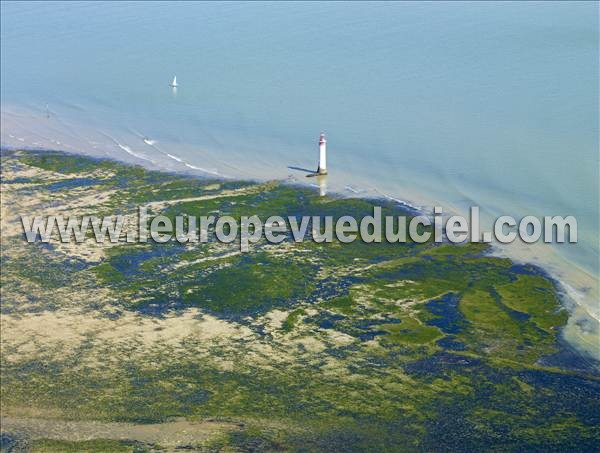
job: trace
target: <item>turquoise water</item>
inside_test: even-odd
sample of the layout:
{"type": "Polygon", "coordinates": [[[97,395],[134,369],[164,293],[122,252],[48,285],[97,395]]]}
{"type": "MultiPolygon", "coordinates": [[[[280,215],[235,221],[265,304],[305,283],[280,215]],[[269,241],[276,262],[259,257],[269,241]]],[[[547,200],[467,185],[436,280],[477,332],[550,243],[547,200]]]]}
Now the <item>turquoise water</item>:
{"type": "Polygon", "coordinates": [[[330,181],[332,187],[379,191],[422,204],[436,202],[460,211],[475,203],[488,215],[576,215],[579,227],[579,244],[555,246],[559,253],[598,276],[599,193],[598,130],[598,3],[592,3],[330,3],[247,4],[241,3],[1,3],[2,144],[72,148],[134,160],[147,159],[155,165],[183,170],[195,167],[224,175],[281,178],[297,174],[287,166],[316,167],[318,132],[328,132],[330,181]],[[174,93],[168,85],[175,74],[181,87],[174,93]]]}

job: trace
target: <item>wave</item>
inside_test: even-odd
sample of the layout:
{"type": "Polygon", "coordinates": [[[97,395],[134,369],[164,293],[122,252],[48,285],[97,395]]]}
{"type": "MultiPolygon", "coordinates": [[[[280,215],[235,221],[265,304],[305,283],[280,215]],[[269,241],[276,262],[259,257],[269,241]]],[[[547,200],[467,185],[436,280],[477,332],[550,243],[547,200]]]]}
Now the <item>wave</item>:
{"type": "MultiPolygon", "coordinates": [[[[207,169],[193,165],[187,162],[181,158],[177,156],[167,152],[163,150],[156,145],[158,143],[157,140],[151,139],[148,137],[133,129],[129,129],[130,132],[137,136],[141,138],[144,143],[150,146],[160,153],[177,162],[182,164],[188,168],[193,170],[200,171],[204,173],[216,176],[223,177],[216,169],[207,169]]],[[[123,149],[123,146],[114,139],[112,140],[123,149]]],[[[126,151],[132,153],[131,149],[127,147],[126,151]]],[[[139,157],[135,153],[134,156],[139,157]]]]}
{"type": "Polygon", "coordinates": [[[213,169],[211,170],[196,166],[189,163],[175,155],[165,152],[163,152],[165,155],[174,160],[182,164],[188,168],[195,170],[204,172],[205,173],[217,176],[221,176],[217,170],[213,169]]]}
{"type": "Polygon", "coordinates": [[[117,142],[117,146],[129,154],[139,159],[140,159],[156,164],[156,161],[153,160],[144,156],[144,155],[134,152],[129,146],[121,144],[117,142]]]}
{"type": "Polygon", "coordinates": [[[167,156],[176,161],[182,163],[184,163],[183,159],[180,158],[171,154],[167,153],[166,154],[167,156]]]}
{"type": "Polygon", "coordinates": [[[205,173],[211,174],[217,176],[222,176],[215,170],[210,170],[195,166],[184,161],[182,161],[186,167],[187,167],[191,169],[201,171],[205,173]]]}
{"type": "Polygon", "coordinates": [[[101,133],[110,139],[121,149],[127,153],[139,159],[147,161],[152,163],[153,164],[157,164],[155,161],[141,154],[134,151],[127,145],[121,143],[113,137],[101,131],[99,132],[101,133]]]}
{"type": "Polygon", "coordinates": [[[134,129],[128,128],[129,132],[139,137],[146,144],[150,146],[154,146],[157,142],[157,140],[152,139],[147,136],[142,134],[138,131],[134,129]]]}

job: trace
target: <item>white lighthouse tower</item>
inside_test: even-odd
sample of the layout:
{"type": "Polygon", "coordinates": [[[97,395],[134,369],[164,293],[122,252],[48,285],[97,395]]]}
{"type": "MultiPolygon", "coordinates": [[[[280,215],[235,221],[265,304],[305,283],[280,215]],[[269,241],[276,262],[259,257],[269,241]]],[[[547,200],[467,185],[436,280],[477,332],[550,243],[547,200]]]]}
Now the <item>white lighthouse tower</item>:
{"type": "Polygon", "coordinates": [[[319,142],[319,164],[317,174],[322,175],[327,174],[326,155],[326,144],[327,142],[325,138],[325,134],[321,132],[319,142]]]}

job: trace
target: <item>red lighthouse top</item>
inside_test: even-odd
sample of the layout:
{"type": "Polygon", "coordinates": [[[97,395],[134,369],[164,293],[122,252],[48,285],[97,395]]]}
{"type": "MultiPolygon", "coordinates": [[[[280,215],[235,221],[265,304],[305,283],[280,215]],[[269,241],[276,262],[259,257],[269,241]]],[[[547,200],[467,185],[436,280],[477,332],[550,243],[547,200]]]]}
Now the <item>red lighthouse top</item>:
{"type": "Polygon", "coordinates": [[[327,143],[326,142],[325,135],[323,132],[320,134],[319,145],[327,143]]]}

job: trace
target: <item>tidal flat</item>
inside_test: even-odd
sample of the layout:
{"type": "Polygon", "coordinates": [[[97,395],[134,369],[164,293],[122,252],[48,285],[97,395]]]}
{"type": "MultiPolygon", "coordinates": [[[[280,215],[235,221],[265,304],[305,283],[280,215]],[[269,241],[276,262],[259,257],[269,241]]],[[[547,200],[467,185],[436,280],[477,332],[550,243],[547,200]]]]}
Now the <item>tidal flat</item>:
{"type": "MultiPolygon", "coordinates": [[[[485,244],[390,244],[293,242],[290,237],[280,244],[258,243],[242,254],[238,244],[120,243],[26,243],[19,215],[124,215],[126,228],[135,228],[138,204],[146,204],[152,214],[294,216],[311,215],[370,215],[376,201],[324,196],[311,189],[281,183],[202,179],[157,172],[112,161],[55,152],[2,151],[1,385],[3,451],[169,451],[179,448],[201,451],[468,451],[484,450],[594,451],[600,443],[600,378],[597,364],[577,355],[560,336],[570,314],[562,305],[556,283],[538,268],[491,256],[485,244]]],[[[394,203],[378,201],[386,214],[411,215],[394,203]]]]}

